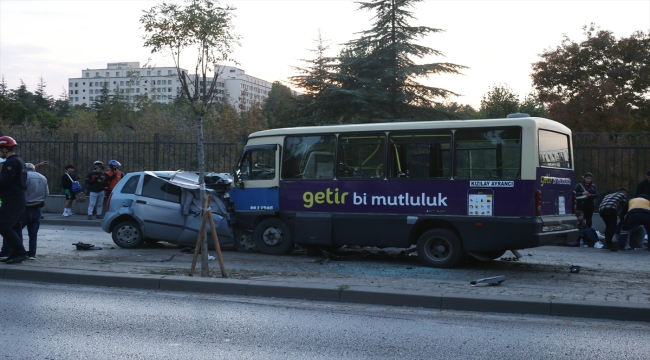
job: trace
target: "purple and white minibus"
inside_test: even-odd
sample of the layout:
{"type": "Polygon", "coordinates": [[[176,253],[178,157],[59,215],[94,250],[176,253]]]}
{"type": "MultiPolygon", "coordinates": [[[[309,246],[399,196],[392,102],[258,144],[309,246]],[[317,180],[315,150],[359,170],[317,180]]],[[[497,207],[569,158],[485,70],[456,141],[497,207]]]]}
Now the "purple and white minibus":
{"type": "Polygon", "coordinates": [[[250,135],[235,171],[235,182],[230,195],[240,227],[251,233],[258,250],[267,254],[278,254],[290,252],[294,246],[332,248],[346,245],[406,248],[416,245],[419,258],[427,265],[435,267],[453,267],[467,254],[480,259],[496,259],[509,250],[531,248],[571,240],[578,237],[575,215],[574,170],[571,131],[565,126],[550,119],[527,117],[458,121],[403,122],[287,128],[261,131],[250,135]]]}

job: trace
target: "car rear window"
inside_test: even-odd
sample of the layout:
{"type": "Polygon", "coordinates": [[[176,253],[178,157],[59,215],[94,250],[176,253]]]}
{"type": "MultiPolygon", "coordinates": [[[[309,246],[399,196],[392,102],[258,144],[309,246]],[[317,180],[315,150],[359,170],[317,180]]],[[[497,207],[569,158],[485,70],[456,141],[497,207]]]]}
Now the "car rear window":
{"type": "Polygon", "coordinates": [[[135,194],[138,182],[140,178],[140,176],[131,176],[133,177],[129,178],[122,188],[120,192],[126,194],[135,194]]]}
{"type": "Polygon", "coordinates": [[[146,174],[144,181],[142,192],[142,196],[144,196],[156,199],[163,200],[180,204],[181,192],[182,192],[180,187],[170,184],[160,179],[147,175],[146,174]]]}

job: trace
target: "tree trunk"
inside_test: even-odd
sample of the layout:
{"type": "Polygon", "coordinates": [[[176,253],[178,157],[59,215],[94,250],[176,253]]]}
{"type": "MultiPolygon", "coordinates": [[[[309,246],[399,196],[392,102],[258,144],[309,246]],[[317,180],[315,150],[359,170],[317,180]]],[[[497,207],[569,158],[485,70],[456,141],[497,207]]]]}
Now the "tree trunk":
{"type": "MultiPolygon", "coordinates": [[[[205,170],[204,165],[204,149],[203,144],[204,140],[202,122],[202,115],[196,115],[197,137],[198,141],[197,145],[198,153],[199,177],[200,195],[201,206],[205,206],[206,197],[206,193],[204,179],[205,170]]],[[[208,251],[207,236],[207,231],[204,231],[201,247],[201,277],[209,277],[208,251]]]]}

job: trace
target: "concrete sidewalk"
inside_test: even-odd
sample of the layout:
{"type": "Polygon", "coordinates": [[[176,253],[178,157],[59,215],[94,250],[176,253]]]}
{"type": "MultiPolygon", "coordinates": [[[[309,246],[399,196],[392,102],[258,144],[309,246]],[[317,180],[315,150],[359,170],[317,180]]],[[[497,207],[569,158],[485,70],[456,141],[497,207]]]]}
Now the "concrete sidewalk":
{"type": "MultiPolygon", "coordinates": [[[[185,291],[244,296],[259,296],[336,302],[423,307],[444,310],[457,310],[548,315],[637,321],[650,321],[650,272],[648,268],[650,251],[622,251],[614,253],[602,249],[552,246],[523,250],[523,258],[516,262],[498,261],[464,265],[455,269],[436,269],[425,267],[413,256],[403,256],[387,251],[372,250],[363,258],[347,261],[328,261],[298,253],[288,256],[269,256],[258,253],[224,252],[224,263],[230,278],[220,278],[218,261],[209,262],[214,278],[187,277],[193,255],[180,252],[180,248],[163,243],[147,245],[138,249],[120,249],[113,244],[109,235],[97,228],[100,221],[62,217],[58,214],[45,214],[37,260],[11,266],[0,262],[0,278],[4,279],[172,291],[185,291]],[[471,287],[469,281],[503,274],[508,279],[499,286],[471,287]],[[70,245],[78,241],[89,242],[102,247],[103,251],[77,251],[70,245]],[[582,268],[578,274],[569,272],[571,264],[582,268]]],[[[197,263],[196,275],[201,273],[197,263]]]]}

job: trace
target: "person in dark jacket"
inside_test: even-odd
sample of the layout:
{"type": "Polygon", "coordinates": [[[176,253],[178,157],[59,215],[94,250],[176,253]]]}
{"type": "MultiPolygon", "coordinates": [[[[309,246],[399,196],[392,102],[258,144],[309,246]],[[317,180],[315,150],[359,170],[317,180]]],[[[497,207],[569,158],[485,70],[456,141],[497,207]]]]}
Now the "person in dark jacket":
{"type": "Polygon", "coordinates": [[[104,164],[95,164],[94,171],[86,175],[85,182],[86,186],[89,192],[89,203],[87,212],[89,220],[92,220],[93,213],[96,209],[97,219],[102,219],[105,180],[104,168],[104,164]]]}
{"type": "Polygon", "coordinates": [[[72,216],[75,214],[72,211],[72,203],[75,198],[75,195],[72,190],[72,185],[74,181],[79,181],[75,173],[74,175],[75,167],[72,165],[65,165],[65,172],[61,178],[61,187],[63,188],[65,196],[65,204],[63,214],[61,214],[65,217],[72,216]]]}
{"type": "Polygon", "coordinates": [[[593,182],[593,176],[589,171],[583,175],[583,180],[577,184],[575,188],[577,203],[577,209],[584,212],[585,221],[588,227],[592,227],[592,219],[595,207],[594,201],[598,198],[597,188],[593,182]]]}
{"type": "MultiPolygon", "coordinates": [[[[622,221],[627,213],[628,207],[628,202],[627,198],[628,190],[625,188],[619,188],[617,192],[605,196],[600,205],[599,210],[599,214],[605,223],[606,227],[605,232],[605,243],[603,247],[604,249],[608,249],[612,251],[617,251],[617,248],[611,243],[617,227],[617,217],[622,221]]],[[[619,240],[619,248],[622,244],[619,240]]]]}
{"type": "Polygon", "coordinates": [[[646,196],[650,197],[650,171],[647,171],[645,175],[645,179],[638,184],[636,189],[635,196],[635,197],[639,197],[641,194],[645,194],[646,196]]]}
{"type": "Polygon", "coordinates": [[[15,149],[18,145],[14,139],[8,136],[2,136],[0,139],[0,157],[6,159],[0,171],[0,199],[2,199],[2,206],[0,206],[0,234],[3,238],[3,245],[0,251],[0,260],[9,264],[21,263],[27,259],[27,254],[23,245],[22,234],[21,219],[26,206],[26,197],[25,193],[27,185],[27,176],[26,167],[24,161],[15,153],[15,149]]]}

